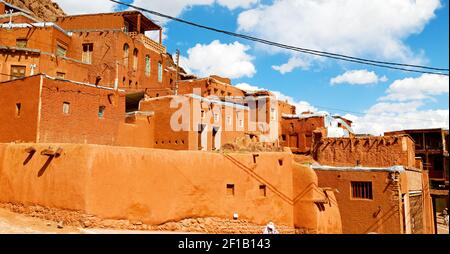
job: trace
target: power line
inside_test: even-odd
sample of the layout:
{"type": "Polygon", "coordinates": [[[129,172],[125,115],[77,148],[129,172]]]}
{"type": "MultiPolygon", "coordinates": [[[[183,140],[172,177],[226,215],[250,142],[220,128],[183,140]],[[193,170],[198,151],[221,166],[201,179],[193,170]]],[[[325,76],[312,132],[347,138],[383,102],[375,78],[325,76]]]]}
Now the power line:
{"type": "Polygon", "coordinates": [[[413,69],[405,68],[403,67],[410,67],[429,70],[443,71],[448,72],[449,68],[441,68],[409,64],[372,60],[339,54],[316,50],[292,46],[267,40],[242,34],[232,32],[203,25],[178,18],[140,7],[114,0],[109,0],[109,1],[155,15],[183,23],[193,26],[239,38],[285,49],[322,57],[332,58],[333,59],[351,62],[385,68],[404,71],[411,72],[449,76],[448,73],[437,72],[413,69]]]}

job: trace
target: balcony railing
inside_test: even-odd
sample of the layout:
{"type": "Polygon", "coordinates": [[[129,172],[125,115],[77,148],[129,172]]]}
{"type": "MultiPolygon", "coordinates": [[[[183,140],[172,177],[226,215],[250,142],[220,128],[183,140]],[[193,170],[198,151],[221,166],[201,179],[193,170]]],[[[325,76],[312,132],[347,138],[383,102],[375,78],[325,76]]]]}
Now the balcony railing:
{"type": "Polygon", "coordinates": [[[137,40],[143,43],[146,48],[154,50],[160,53],[166,53],[166,47],[154,41],[143,34],[140,34],[136,32],[128,32],[128,35],[132,38],[137,40]]]}

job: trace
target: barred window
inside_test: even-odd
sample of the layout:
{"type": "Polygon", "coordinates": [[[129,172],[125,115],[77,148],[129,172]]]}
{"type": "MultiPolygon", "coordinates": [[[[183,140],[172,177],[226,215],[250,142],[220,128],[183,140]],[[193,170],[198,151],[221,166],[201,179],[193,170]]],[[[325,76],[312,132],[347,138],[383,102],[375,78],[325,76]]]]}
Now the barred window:
{"type": "Polygon", "coordinates": [[[352,196],[353,198],[362,199],[368,199],[372,200],[373,199],[372,186],[372,182],[354,182],[353,181],[351,182],[352,196]]]}

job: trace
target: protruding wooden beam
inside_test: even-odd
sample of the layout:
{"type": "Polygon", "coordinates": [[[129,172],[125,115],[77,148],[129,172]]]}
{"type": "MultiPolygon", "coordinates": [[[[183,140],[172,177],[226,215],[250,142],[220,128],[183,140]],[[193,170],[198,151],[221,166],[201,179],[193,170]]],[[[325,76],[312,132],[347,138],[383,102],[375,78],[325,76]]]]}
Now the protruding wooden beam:
{"type": "Polygon", "coordinates": [[[48,149],[44,149],[41,153],[41,155],[51,156],[54,157],[58,157],[62,154],[63,150],[60,146],[57,150],[52,149],[54,148],[49,147],[48,149]]]}
{"type": "Polygon", "coordinates": [[[27,153],[35,153],[36,152],[36,148],[35,148],[31,146],[31,147],[26,148],[25,151],[27,153]]]}

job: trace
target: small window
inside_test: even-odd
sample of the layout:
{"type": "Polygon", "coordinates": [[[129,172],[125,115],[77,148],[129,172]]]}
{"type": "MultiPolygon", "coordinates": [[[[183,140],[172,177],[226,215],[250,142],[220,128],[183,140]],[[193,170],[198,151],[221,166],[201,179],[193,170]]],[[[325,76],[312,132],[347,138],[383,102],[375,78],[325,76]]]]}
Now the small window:
{"type": "Polygon", "coordinates": [[[160,61],[158,64],[158,82],[162,82],[163,77],[163,73],[162,64],[160,61]]]}
{"type": "Polygon", "coordinates": [[[205,119],[206,114],[204,110],[201,110],[201,119],[205,119]]]}
{"type": "Polygon", "coordinates": [[[232,119],[231,116],[226,116],[226,119],[227,125],[231,125],[232,124],[232,120],[231,122],[232,119]]]}
{"type": "Polygon", "coordinates": [[[267,187],[266,189],[266,185],[261,185],[260,184],[259,189],[260,196],[266,197],[266,193],[267,195],[266,191],[267,187]]]}
{"type": "Polygon", "coordinates": [[[16,42],[16,47],[19,48],[26,48],[27,46],[27,44],[28,40],[26,39],[17,39],[16,42]]]}
{"type": "Polygon", "coordinates": [[[281,167],[283,164],[283,159],[278,159],[278,162],[281,167]]]}
{"type": "Polygon", "coordinates": [[[68,102],[64,102],[63,105],[63,114],[68,115],[70,112],[70,103],[68,102]]]}
{"type": "Polygon", "coordinates": [[[16,103],[16,117],[20,117],[21,113],[21,103],[16,103]]]}
{"type": "Polygon", "coordinates": [[[283,134],[282,134],[281,138],[282,136],[282,141],[286,141],[286,136],[287,135],[283,134]]]}
{"type": "Polygon", "coordinates": [[[227,187],[227,195],[232,196],[236,195],[235,194],[235,188],[234,184],[227,184],[226,189],[227,187]]]}
{"type": "Polygon", "coordinates": [[[67,53],[67,49],[63,46],[59,44],[58,44],[56,48],[56,56],[61,57],[65,57],[67,53]]]}
{"type": "Polygon", "coordinates": [[[214,113],[214,122],[217,123],[219,122],[219,114],[218,113],[214,113]]]}
{"type": "Polygon", "coordinates": [[[82,62],[87,64],[91,64],[92,62],[93,44],[91,43],[90,43],[83,44],[82,62]]]}
{"type": "Polygon", "coordinates": [[[138,49],[134,49],[133,54],[133,70],[135,70],[135,72],[138,68],[138,49]]]}
{"type": "Polygon", "coordinates": [[[56,77],[61,79],[65,79],[65,73],[61,72],[57,72],[56,75],[56,77]]]}
{"type": "Polygon", "coordinates": [[[373,199],[372,186],[372,182],[353,182],[352,180],[351,185],[352,193],[352,197],[358,199],[367,199],[371,200],[373,199]]]}
{"type": "Polygon", "coordinates": [[[106,107],[104,106],[99,106],[98,114],[98,118],[101,119],[103,119],[105,110],[106,107]]]}
{"type": "Polygon", "coordinates": [[[123,63],[125,68],[128,68],[129,64],[129,46],[128,44],[124,44],[123,51],[123,61],[124,61],[123,63]]]}
{"type": "Polygon", "coordinates": [[[146,55],[145,60],[145,75],[148,77],[150,77],[151,71],[151,60],[149,55],[146,55]]]}
{"type": "Polygon", "coordinates": [[[11,68],[10,75],[12,80],[21,78],[25,77],[26,73],[26,66],[12,65],[11,68]]]}

